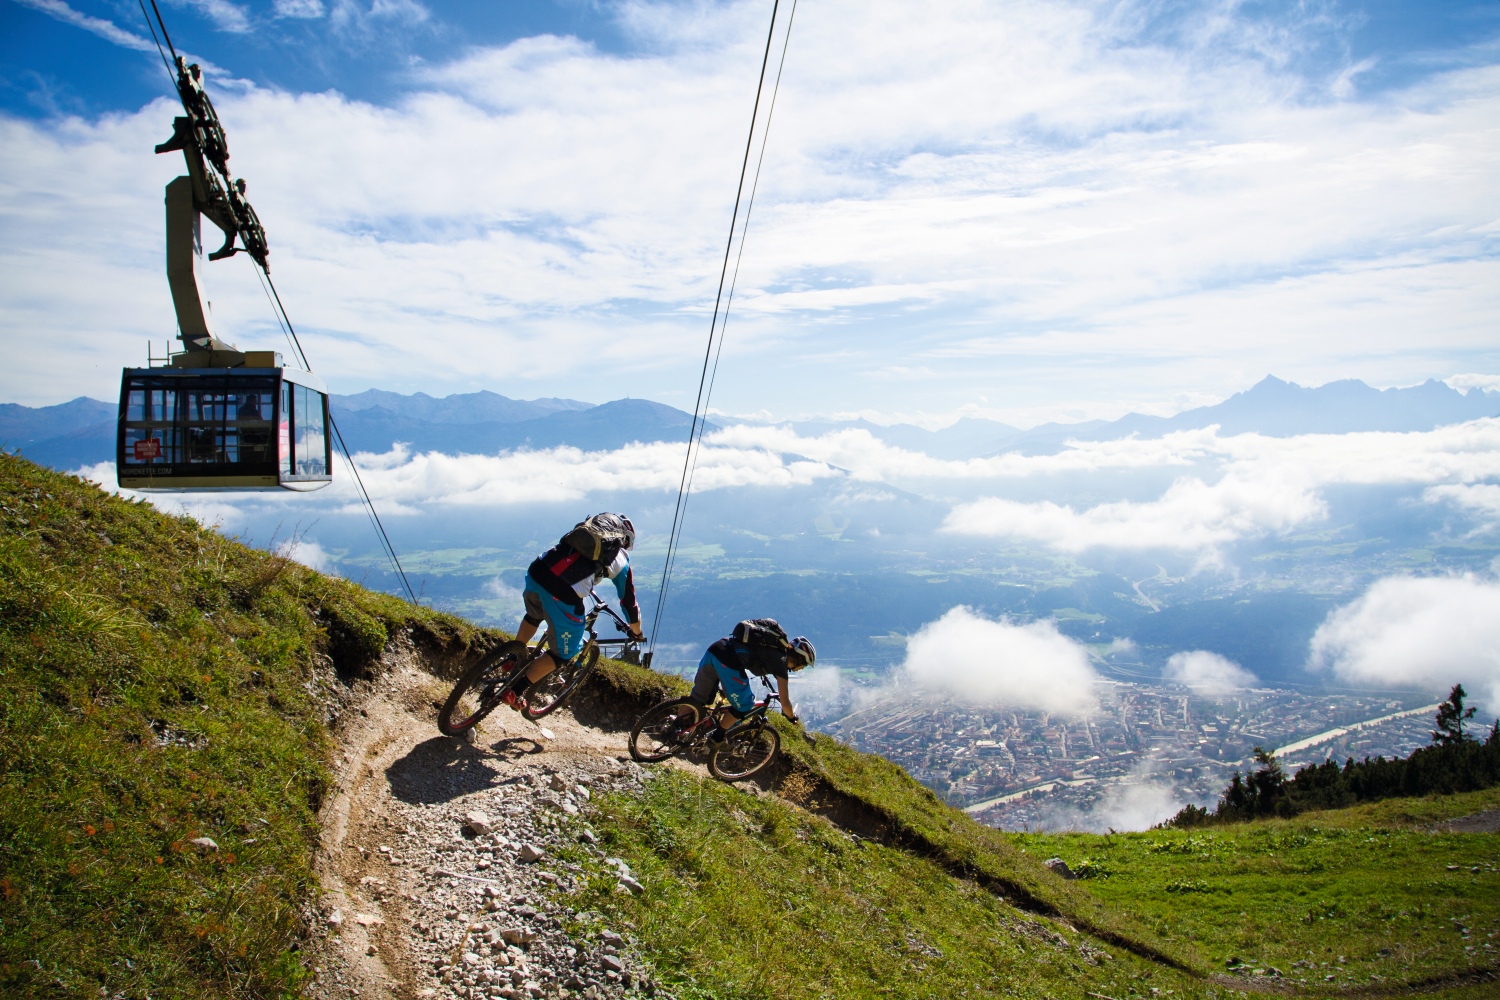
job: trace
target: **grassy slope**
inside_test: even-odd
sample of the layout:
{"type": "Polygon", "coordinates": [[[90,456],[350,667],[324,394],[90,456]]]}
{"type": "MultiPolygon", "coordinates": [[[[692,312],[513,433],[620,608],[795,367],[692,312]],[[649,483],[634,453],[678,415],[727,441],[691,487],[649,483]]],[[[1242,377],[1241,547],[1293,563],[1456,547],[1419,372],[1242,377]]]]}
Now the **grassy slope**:
{"type": "Polygon", "coordinates": [[[97,996],[99,991],[191,997],[279,995],[302,977],[295,953],[301,909],[310,896],[317,802],[325,789],[330,662],[357,674],[399,628],[432,645],[463,646],[481,636],[464,623],[326,578],[150,508],[108,496],[92,486],[0,454],[0,994],[11,996],[97,996]],[[200,851],[188,843],[199,836],[216,840],[219,850],[200,851]]]}
{"type": "Polygon", "coordinates": [[[1224,996],[1223,988],[1106,947],[1065,925],[1021,912],[971,880],[955,878],[936,860],[869,841],[861,843],[824,820],[784,801],[668,770],[641,795],[600,798],[588,816],[609,854],[623,858],[646,887],[639,897],[616,891],[614,875],[582,846],[563,857],[591,873],[585,891],[569,902],[580,908],[582,931],[594,926],[593,913],[612,926],[629,928],[662,977],[684,998],[755,998],[1084,997],[1087,991],[1111,997],[1150,995],[1153,988],[1184,997],[1224,996]]]}
{"type": "MultiPolygon", "coordinates": [[[[9,456],[0,456],[0,994],[97,996],[97,989],[176,996],[273,996],[296,988],[302,970],[295,954],[300,912],[312,890],[311,860],[328,745],[326,714],[340,691],[329,663],[347,678],[364,670],[398,629],[427,649],[456,659],[491,638],[461,622],[325,577],[9,456]],[[202,854],[188,844],[196,836],[212,836],[220,849],[202,854]]],[[[646,878],[645,897],[621,897],[601,872],[586,903],[630,922],[661,969],[703,996],[1036,996],[1225,995],[1225,987],[1201,976],[1222,961],[1221,940],[1282,911],[1274,895],[1306,875],[1255,860],[1266,893],[1241,918],[1219,908],[1185,934],[1182,913],[1212,893],[1175,894],[1156,910],[1158,893],[1131,891],[1125,851],[1111,880],[1066,884],[1038,865],[1050,853],[1105,855],[1085,840],[1027,841],[974,824],[884,760],[782,728],[787,764],[778,781],[783,794],[877,839],[862,846],[806,810],[691,777],[671,776],[640,799],[604,799],[595,820],[612,847],[646,878]],[[1079,935],[1070,925],[1169,954],[1190,975],[1079,935]],[[1059,917],[1043,921],[995,896],[1059,917]]],[[[681,688],[678,680],[608,661],[579,709],[618,721],[681,688]]],[[[1426,865],[1439,838],[1405,843],[1411,864],[1426,865]]],[[[1325,854],[1375,856],[1352,832],[1325,854]]],[[[1193,864],[1192,855],[1139,849],[1152,864],[1193,864]]],[[[1426,967],[1452,969],[1466,961],[1449,947],[1426,967]]],[[[1351,922],[1335,914],[1318,929],[1338,933],[1351,922]]]]}
{"type": "Polygon", "coordinates": [[[1295,981],[1367,988],[1438,979],[1465,970],[1494,973],[1500,966],[1500,836],[1492,834],[1434,834],[1423,828],[1435,822],[1500,806],[1500,790],[1374,803],[1349,809],[1305,814],[1294,819],[1126,835],[1014,835],[1015,842],[1034,854],[1055,854],[1102,875],[1084,883],[1109,906],[1137,912],[1166,940],[1194,944],[1222,967],[1243,963],[1246,971],[1273,966],[1295,981]]]}

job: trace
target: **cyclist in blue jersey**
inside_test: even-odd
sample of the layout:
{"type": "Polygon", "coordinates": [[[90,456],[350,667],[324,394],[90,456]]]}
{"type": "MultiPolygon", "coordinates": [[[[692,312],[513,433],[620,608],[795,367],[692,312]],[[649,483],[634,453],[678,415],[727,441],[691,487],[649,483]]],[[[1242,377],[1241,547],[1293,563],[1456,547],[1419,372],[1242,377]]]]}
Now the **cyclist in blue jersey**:
{"type": "Polygon", "coordinates": [[[718,640],[709,647],[700,662],[690,697],[705,708],[712,702],[717,691],[722,690],[729,704],[729,709],[720,715],[718,728],[710,736],[711,741],[720,742],[726,730],[756,706],[747,675],[754,673],[760,677],[776,677],[782,714],[793,723],[799,722],[789,694],[789,675],[815,663],[816,653],[811,641],[801,635],[791,640],[773,619],[758,619],[739,623],[732,635],[718,640]]]}
{"type": "Polygon", "coordinates": [[[615,587],[632,635],[641,639],[640,614],[627,552],[635,544],[635,529],[624,514],[600,513],[581,522],[552,548],[538,556],[529,566],[523,592],[525,616],[517,633],[518,640],[528,643],[544,619],[549,623],[552,649],[535,658],[524,677],[505,697],[505,703],[519,709],[525,707],[524,696],[527,689],[557,667],[559,656],[564,662],[577,654],[586,640],[584,597],[601,581],[608,578],[615,587]]]}

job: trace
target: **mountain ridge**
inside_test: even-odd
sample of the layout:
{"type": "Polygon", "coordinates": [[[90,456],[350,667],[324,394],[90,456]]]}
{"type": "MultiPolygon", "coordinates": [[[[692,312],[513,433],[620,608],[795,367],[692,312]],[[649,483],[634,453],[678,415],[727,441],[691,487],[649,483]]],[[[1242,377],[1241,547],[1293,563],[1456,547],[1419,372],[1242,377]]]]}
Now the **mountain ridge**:
{"type": "MultiPolygon", "coordinates": [[[[935,431],[909,424],[878,424],[866,419],[780,421],[809,437],[844,430],[863,430],[890,445],[947,460],[964,460],[1014,452],[1043,455],[1061,450],[1069,440],[1106,441],[1135,435],[1148,438],[1217,424],[1223,434],[1258,433],[1269,436],[1370,431],[1412,432],[1500,414],[1500,393],[1474,388],[1463,393],[1434,378],[1412,387],[1376,389],[1355,378],[1306,387],[1268,375],[1253,386],[1222,401],[1166,417],[1130,413],[1116,419],[1063,423],[1051,422],[1025,429],[981,418],[966,417],[935,431]]],[[[612,450],[633,442],[686,441],[693,416],[661,402],[626,398],[597,405],[567,398],[512,399],[487,390],[444,397],[370,389],[354,395],[330,395],[330,406],[352,450],[383,453],[399,442],[419,452],[486,454],[504,450],[574,446],[586,451],[612,450]]],[[[80,396],[63,404],[34,408],[12,403],[0,404],[0,443],[50,467],[66,470],[113,460],[115,405],[80,396]]],[[[758,422],[720,418],[707,426],[758,422]]]]}

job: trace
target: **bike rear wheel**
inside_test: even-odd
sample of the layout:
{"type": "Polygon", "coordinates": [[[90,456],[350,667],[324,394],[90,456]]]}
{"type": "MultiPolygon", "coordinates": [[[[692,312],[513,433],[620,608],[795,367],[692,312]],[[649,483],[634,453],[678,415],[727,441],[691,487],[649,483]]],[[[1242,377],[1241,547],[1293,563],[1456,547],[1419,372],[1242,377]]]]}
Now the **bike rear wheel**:
{"type": "Polygon", "coordinates": [[[687,749],[692,741],[683,742],[677,737],[700,721],[703,713],[701,707],[690,699],[681,699],[661,704],[649,710],[638,719],[630,734],[628,746],[633,759],[642,762],[658,762],[687,749]]]}
{"type": "Polygon", "coordinates": [[[522,642],[512,641],[499,645],[462,675],[449,695],[438,716],[438,727],[444,735],[458,736],[472,729],[500,703],[504,695],[519,679],[527,659],[527,647],[522,642]]]}
{"type": "Polygon", "coordinates": [[[557,667],[542,679],[533,683],[526,691],[526,707],[523,714],[529,719],[536,721],[556,710],[573,692],[577,690],[593,671],[598,662],[600,654],[598,645],[590,644],[583,654],[557,667]]]}
{"type": "Polygon", "coordinates": [[[723,743],[713,748],[708,759],[708,768],[715,777],[723,781],[730,782],[747,779],[764,770],[774,759],[779,750],[779,737],[774,728],[766,724],[760,724],[728,735],[723,743]]]}

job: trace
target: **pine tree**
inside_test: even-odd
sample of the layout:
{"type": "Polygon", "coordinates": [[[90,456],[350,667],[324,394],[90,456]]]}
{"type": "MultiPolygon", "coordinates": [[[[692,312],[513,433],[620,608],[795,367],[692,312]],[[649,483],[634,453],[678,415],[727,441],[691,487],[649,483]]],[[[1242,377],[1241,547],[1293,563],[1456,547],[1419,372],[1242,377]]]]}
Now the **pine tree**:
{"type": "Polygon", "coordinates": [[[1444,746],[1457,745],[1467,741],[1473,741],[1473,737],[1464,732],[1465,723],[1474,716],[1476,710],[1472,707],[1464,708],[1464,702],[1466,695],[1462,684],[1455,684],[1447,700],[1439,707],[1435,720],[1437,728],[1432,732],[1432,744],[1444,746]]]}

